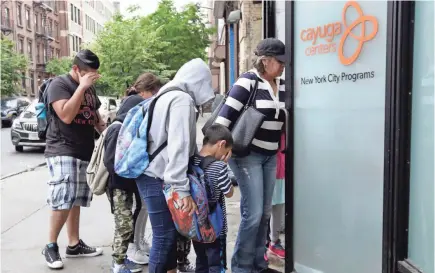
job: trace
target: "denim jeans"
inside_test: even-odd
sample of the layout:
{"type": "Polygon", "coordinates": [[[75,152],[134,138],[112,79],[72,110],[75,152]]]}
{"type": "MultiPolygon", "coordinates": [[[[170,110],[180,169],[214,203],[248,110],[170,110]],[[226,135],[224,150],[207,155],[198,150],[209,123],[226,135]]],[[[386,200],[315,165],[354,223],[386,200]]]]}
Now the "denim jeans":
{"type": "Polygon", "coordinates": [[[163,181],[159,179],[144,175],[140,175],[136,180],[140,195],[144,199],[149,215],[153,233],[152,245],[149,260],[148,273],[165,273],[169,270],[177,268],[177,250],[176,239],[177,233],[173,222],[172,217],[167,205],[165,197],[163,193],[163,181]]]}
{"type": "Polygon", "coordinates": [[[232,272],[237,273],[258,272],[269,267],[264,258],[266,237],[268,230],[268,223],[271,215],[272,205],[272,200],[276,177],[276,155],[268,156],[257,153],[251,152],[251,154],[242,158],[235,157],[229,160],[230,166],[236,177],[238,182],[241,194],[241,223],[239,229],[231,264],[232,272]]]}
{"type": "Polygon", "coordinates": [[[221,243],[220,238],[217,238],[215,242],[211,243],[200,243],[192,240],[196,255],[196,268],[195,273],[222,273],[226,271],[222,262],[221,253],[222,249],[221,248],[221,243]]]}

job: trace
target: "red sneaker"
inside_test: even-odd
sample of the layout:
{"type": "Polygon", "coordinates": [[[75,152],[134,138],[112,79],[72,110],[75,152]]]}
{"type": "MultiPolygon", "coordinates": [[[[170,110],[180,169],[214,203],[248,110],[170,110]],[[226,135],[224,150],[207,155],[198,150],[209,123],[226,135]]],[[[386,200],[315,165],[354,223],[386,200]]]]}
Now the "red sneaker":
{"type": "Polygon", "coordinates": [[[269,251],[278,257],[282,259],[285,259],[285,250],[282,246],[280,242],[280,240],[279,240],[274,243],[272,241],[269,247],[269,251]]]}

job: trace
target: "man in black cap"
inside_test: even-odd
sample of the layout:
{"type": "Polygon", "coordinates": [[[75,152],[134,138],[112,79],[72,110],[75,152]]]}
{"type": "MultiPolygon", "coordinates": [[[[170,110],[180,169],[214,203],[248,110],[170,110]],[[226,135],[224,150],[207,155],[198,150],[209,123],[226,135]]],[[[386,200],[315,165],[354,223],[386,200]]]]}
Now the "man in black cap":
{"type": "Polygon", "coordinates": [[[102,254],[102,249],[87,246],[79,237],[79,229],[80,207],[89,207],[92,199],[92,193],[86,181],[86,170],[94,148],[94,137],[95,129],[100,132],[104,131],[105,125],[98,112],[101,103],[98,98],[93,86],[100,76],[97,71],[100,65],[98,57],[89,50],[81,50],[74,59],[71,71],[67,74],[57,77],[52,81],[47,90],[47,101],[49,105],[48,114],[48,120],[49,124],[46,136],[46,145],[45,156],[50,174],[50,178],[48,182],[49,188],[47,201],[51,208],[49,235],[49,242],[43,250],[48,267],[56,269],[63,268],[63,264],[57,243],[58,236],[62,228],[66,224],[69,243],[66,252],[66,257],[90,257],[102,254]]]}

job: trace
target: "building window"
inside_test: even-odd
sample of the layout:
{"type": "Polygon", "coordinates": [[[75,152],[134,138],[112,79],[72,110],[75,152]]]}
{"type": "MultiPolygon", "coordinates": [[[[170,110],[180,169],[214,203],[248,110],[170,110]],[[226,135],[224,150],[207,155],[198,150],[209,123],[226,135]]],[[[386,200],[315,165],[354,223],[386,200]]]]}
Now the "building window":
{"type": "Polygon", "coordinates": [[[78,9],[78,13],[77,22],[80,26],[81,24],[81,18],[80,9],[78,9]]]}
{"type": "Polygon", "coordinates": [[[2,18],[3,24],[8,27],[11,27],[10,20],[10,12],[9,8],[5,7],[4,12],[4,18],[2,18]]]}
{"type": "Polygon", "coordinates": [[[32,42],[30,39],[28,42],[28,49],[27,47],[28,55],[30,60],[33,61],[33,53],[32,46],[32,42]]]}
{"type": "Polygon", "coordinates": [[[48,59],[47,61],[47,50],[45,46],[43,49],[43,62],[46,63],[47,63],[48,59]]]}
{"type": "Polygon", "coordinates": [[[26,19],[26,25],[28,29],[31,29],[31,23],[30,12],[30,8],[26,7],[26,11],[25,15],[26,19]]]}
{"type": "Polygon", "coordinates": [[[31,87],[31,91],[33,95],[35,94],[34,85],[34,74],[33,72],[29,72],[30,82],[31,87]]]}
{"type": "Polygon", "coordinates": [[[59,58],[60,56],[60,50],[58,49],[56,49],[56,58],[59,58]]]}
{"type": "Polygon", "coordinates": [[[52,46],[50,49],[50,59],[53,59],[55,57],[54,53],[54,49],[52,46]]]}
{"type": "Polygon", "coordinates": [[[21,75],[21,85],[25,90],[26,86],[26,72],[22,72],[21,75]]]}
{"type": "Polygon", "coordinates": [[[24,38],[19,38],[18,45],[18,52],[22,54],[24,54],[24,38]]]}
{"type": "Polygon", "coordinates": [[[55,35],[52,33],[53,27],[53,23],[52,19],[48,19],[48,28],[47,33],[48,31],[49,36],[53,37],[55,35]]]}
{"type": "Polygon", "coordinates": [[[36,58],[36,62],[39,63],[40,63],[40,44],[38,43],[36,47],[36,55],[37,53],[36,58]]]}
{"type": "Polygon", "coordinates": [[[21,3],[17,3],[17,22],[18,26],[22,26],[22,5],[21,3]]]}
{"type": "Polygon", "coordinates": [[[75,20],[74,19],[74,8],[73,4],[70,4],[70,7],[71,21],[75,20]]]}
{"type": "Polygon", "coordinates": [[[40,31],[40,25],[38,13],[35,13],[34,15],[35,27],[35,31],[39,33],[40,31]]]}
{"type": "Polygon", "coordinates": [[[59,26],[57,22],[55,22],[54,27],[54,29],[53,34],[56,40],[60,39],[59,38],[59,26]]]}
{"type": "Polygon", "coordinates": [[[53,6],[54,4],[54,10],[57,14],[58,10],[58,1],[54,1],[53,6]]]}

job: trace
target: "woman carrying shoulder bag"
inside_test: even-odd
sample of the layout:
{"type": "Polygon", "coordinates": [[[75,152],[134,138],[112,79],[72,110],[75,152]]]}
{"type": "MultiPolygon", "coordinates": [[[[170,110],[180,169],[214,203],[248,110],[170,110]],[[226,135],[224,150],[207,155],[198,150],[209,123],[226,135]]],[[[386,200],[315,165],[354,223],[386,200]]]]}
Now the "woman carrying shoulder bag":
{"type": "Polygon", "coordinates": [[[271,216],[272,200],[276,177],[277,152],[285,117],[284,109],[285,91],[284,81],[280,77],[284,69],[285,53],[285,46],[280,40],[273,38],[268,38],[261,41],[258,45],[255,52],[256,58],[252,70],[241,75],[233,86],[220,109],[215,122],[228,127],[237,139],[237,131],[246,126],[242,135],[246,138],[251,133],[246,154],[237,154],[237,149],[233,149],[234,156],[230,160],[230,166],[236,177],[241,191],[241,204],[242,218],[232,260],[232,272],[236,273],[255,272],[278,272],[270,268],[264,258],[266,250],[264,246],[268,230],[268,222],[271,216]],[[254,117],[249,113],[248,106],[263,115],[262,119],[254,117]],[[251,117],[241,118],[246,114],[251,117]]]}

